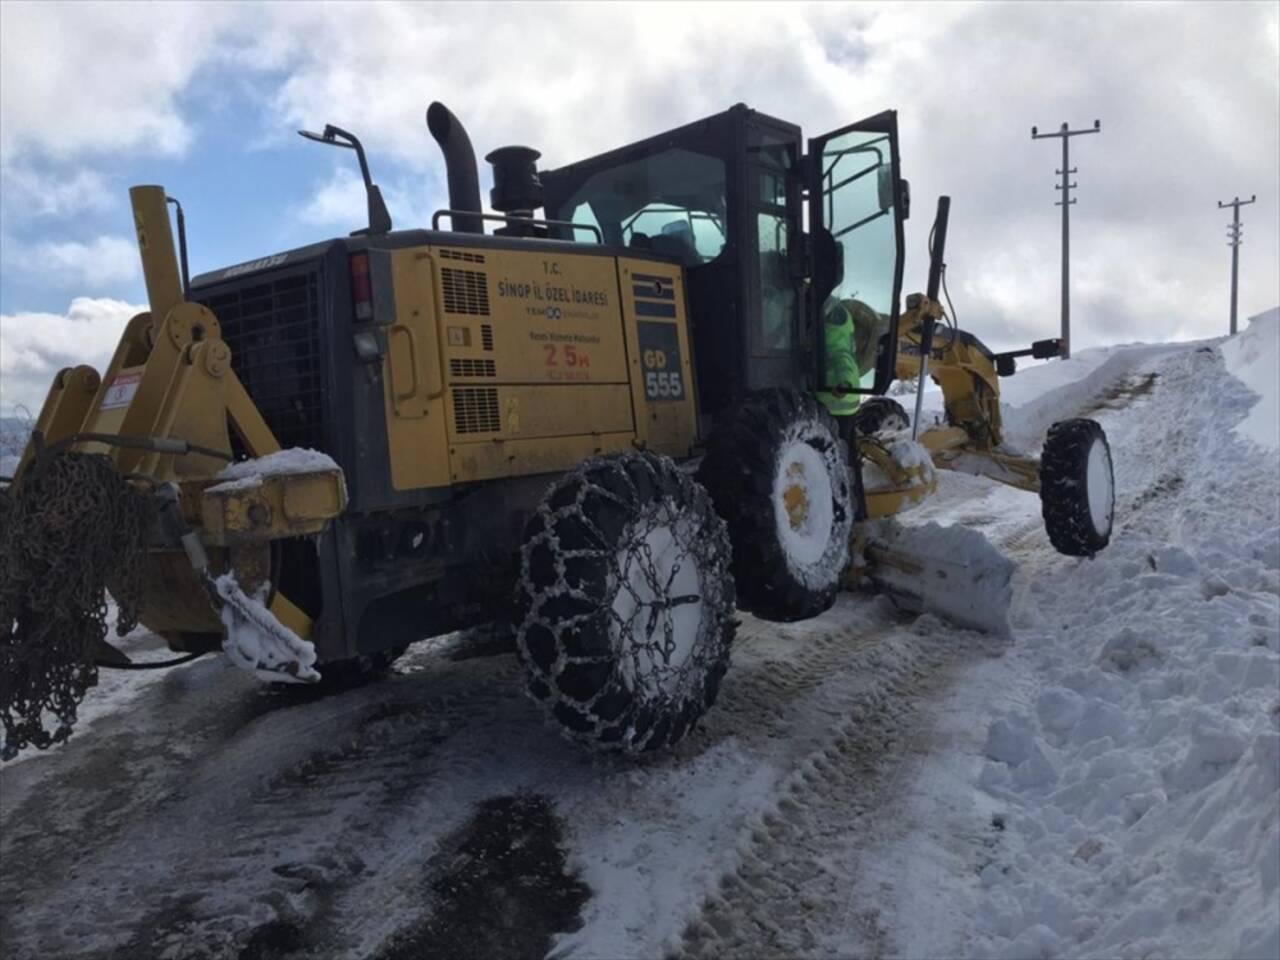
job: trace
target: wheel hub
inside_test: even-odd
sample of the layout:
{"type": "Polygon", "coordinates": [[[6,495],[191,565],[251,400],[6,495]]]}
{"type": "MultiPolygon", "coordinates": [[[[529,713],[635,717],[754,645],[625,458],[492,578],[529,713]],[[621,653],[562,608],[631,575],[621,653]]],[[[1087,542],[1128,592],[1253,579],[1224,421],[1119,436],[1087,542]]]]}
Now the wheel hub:
{"type": "Polygon", "coordinates": [[[1090,517],[1096,531],[1101,535],[1109,533],[1113,522],[1114,494],[1110,457],[1105,443],[1098,439],[1091,446],[1087,462],[1086,487],[1090,517]]]}
{"type": "Polygon", "coordinates": [[[620,667],[629,688],[674,697],[680,690],[702,629],[703,605],[697,561],[692,551],[694,531],[687,518],[671,516],[665,510],[637,524],[624,539],[626,545],[617,553],[611,630],[620,651],[620,667]]]}
{"type": "Polygon", "coordinates": [[[786,447],[779,458],[773,487],[775,520],[780,541],[789,558],[810,565],[820,560],[826,552],[834,522],[832,482],[821,453],[804,440],[794,440],[786,447]]]}
{"type": "Polygon", "coordinates": [[[786,469],[786,477],[789,482],[784,490],[782,498],[791,528],[797,531],[801,530],[804,526],[809,514],[808,486],[805,482],[805,470],[802,462],[791,462],[786,469]]]}

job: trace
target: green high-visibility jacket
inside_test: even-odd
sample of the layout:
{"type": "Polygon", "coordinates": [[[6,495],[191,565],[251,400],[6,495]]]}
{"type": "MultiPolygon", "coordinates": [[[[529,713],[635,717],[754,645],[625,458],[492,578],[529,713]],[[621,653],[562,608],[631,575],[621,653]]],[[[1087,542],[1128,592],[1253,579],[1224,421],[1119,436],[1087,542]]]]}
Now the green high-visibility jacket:
{"type": "MultiPolygon", "coordinates": [[[[827,313],[823,324],[825,340],[825,378],[828,385],[835,386],[839,385],[858,386],[860,382],[860,373],[855,356],[854,323],[852,312],[842,303],[836,303],[827,313]]],[[[824,390],[816,395],[833,416],[848,416],[856,412],[861,399],[859,394],[838,395],[824,390]]]]}
{"type": "MultiPolygon", "coordinates": [[[[825,359],[825,382],[831,386],[869,387],[873,384],[878,347],[889,326],[889,318],[879,313],[867,304],[855,299],[834,301],[824,313],[825,359]]],[[[857,394],[836,395],[830,392],[819,392],[818,397],[834,416],[847,416],[856,412],[862,398],[857,394]]]]}

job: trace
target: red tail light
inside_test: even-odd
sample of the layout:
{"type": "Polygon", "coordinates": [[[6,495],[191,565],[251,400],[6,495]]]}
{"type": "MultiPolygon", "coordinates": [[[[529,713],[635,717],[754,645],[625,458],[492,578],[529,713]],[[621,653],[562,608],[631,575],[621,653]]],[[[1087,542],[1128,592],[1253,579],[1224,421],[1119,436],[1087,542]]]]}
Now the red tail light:
{"type": "Polygon", "coordinates": [[[362,252],[353,255],[350,259],[350,271],[353,302],[355,318],[361,321],[373,320],[373,308],[368,253],[362,252]]]}

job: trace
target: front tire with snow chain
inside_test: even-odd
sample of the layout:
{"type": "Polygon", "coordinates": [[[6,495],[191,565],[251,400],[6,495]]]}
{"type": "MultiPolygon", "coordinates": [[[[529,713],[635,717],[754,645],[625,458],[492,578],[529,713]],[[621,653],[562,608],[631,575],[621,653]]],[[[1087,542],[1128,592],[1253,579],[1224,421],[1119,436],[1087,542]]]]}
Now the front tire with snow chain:
{"type": "Polygon", "coordinates": [[[1070,556],[1091,556],[1107,546],[1110,539],[1114,513],[1114,475],[1109,445],[1102,427],[1092,419],[1075,419],[1055,423],[1048,431],[1041,459],[1040,474],[1042,513],[1047,534],[1057,551],[1070,556]]]}
{"type": "Polygon", "coordinates": [[[699,476],[728,525],[733,548],[733,569],[740,606],[764,620],[787,622],[814,617],[832,606],[849,556],[849,541],[855,510],[846,452],[832,417],[812,395],[773,388],[750,396],[737,410],[734,417],[711,437],[699,476]]]}
{"type": "Polygon", "coordinates": [[[557,481],[549,490],[525,529],[517,598],[517,650],[527,673],[527,690],[570,738],[606,749],[637,753],[659,749],[681,740],[715,701],[728,663],[737,620],[727,531],[703,488],[666,457],[636,452],[589,460],[557,481]]]}

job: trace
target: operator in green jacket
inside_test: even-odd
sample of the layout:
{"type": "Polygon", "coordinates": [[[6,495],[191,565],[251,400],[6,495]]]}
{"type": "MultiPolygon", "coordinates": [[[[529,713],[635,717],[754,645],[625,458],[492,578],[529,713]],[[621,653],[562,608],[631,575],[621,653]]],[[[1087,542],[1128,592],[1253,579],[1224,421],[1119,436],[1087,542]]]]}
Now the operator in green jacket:
{"type": "MultiPolygon", "coordinates": [[[[874,372],[880,338],[887,332],[889,320],[862,301],[847,299],[830,301],[824,314],[825,358],[825,376],[828,386],[860,387],[864,375],[874,372]]],[[[849,441],[852,435],[852,418],[860,404],[861,395],[852,393],[840,394],[823,391],[817,397],[837,420],[842,437],[849,441]]]]}

